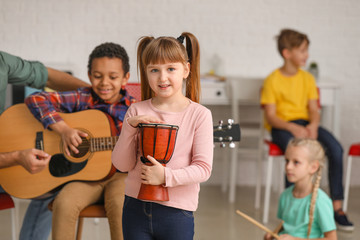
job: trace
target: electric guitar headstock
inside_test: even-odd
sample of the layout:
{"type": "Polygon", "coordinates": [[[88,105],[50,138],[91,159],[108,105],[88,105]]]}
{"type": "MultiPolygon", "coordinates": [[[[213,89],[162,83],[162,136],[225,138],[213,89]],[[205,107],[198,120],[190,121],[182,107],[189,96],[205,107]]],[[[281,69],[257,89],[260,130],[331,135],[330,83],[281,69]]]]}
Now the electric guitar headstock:
{"type": "Polygon", "coordinates": [[[234,148],[235,146],[235,142],[239,142],[241,138],[240,125],[238,124],[234,124],[234,120],[232,119],[228,119],[228,123],[224,125],[223,120],[219,121],[219,125],[213,127],[213,130],[214,142],[220,142],[220,147],[224,147],[226,146],[225,142],[229,142],[229,146],[230,148],[234,148]]]}

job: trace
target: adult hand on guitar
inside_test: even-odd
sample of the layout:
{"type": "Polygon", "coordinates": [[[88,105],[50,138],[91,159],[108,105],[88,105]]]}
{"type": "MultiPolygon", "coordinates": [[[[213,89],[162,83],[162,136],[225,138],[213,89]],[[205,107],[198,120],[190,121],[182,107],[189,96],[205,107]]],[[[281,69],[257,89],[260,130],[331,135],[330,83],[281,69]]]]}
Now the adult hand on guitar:
{"type": "Polygon", "coordinates": [[[48,154],[41,150],[35,149],[26,149],[28,150],[24,150],[13,152],[16,156],[15,158],[17,163],[25,168],[29,173],[34,174],[39,172],[43,170],[48,164],[52,156],[48,154]]]}
{"type": "Polygon", "coordinates": [[[86,137],[89,135],[88,134],[77,129],[72,128],[69,126],[63,121],[60,121],[56,123],[49,126],[55,131],[61,135],[62,140],[64,147],[65,153],[70,156],[71,156],[71,151],[75,153],[76,154],[80,152],[77,148],[82,142],[82,137],[86,137]]]}

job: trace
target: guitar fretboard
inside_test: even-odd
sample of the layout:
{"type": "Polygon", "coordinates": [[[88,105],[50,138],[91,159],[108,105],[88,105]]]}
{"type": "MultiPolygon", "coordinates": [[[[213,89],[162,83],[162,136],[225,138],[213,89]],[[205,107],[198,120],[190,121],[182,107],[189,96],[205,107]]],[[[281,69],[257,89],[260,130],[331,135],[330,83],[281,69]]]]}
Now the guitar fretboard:
{"type": "Polygon", "coordinates": [[[118,139],[118,136],[114,136],[110,137],[90,138],[90,151],[92,152],[101,151],[112,150],[114,147],[118,139]]]}

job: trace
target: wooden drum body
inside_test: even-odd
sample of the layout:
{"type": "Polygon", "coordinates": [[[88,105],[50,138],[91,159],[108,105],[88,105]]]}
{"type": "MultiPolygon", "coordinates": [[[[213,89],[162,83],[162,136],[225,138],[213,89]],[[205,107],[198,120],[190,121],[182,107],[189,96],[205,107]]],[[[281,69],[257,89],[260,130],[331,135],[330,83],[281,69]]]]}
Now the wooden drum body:
{"type": "MultiPolygon", "coordinates": [[[[152,165],[150,161],[145,157],[149,155],[153,157],[160,163],[164,166],[169,162],[173,154],[175,146],[178,128],[179,127],[175,125],[161,124],[139,124],[140,132],[140,141],[142,154],[141,159],[142,162],[148,165],[152,165]]],[[[138,195],[138,199],[144,200],[161,201],[168,201],[169,199],[167,188],[161,185],[152,185],[142,184],[138,195]]]]}

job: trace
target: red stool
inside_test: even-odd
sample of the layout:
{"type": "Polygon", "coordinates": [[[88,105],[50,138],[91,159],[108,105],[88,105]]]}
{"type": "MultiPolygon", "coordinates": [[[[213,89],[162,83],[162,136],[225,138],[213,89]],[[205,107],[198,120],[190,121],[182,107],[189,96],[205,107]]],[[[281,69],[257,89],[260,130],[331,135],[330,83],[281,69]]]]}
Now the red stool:
{"type": "Polygon", "coordinates": [[[270,199],[271,187],[272,178],[273,166],[273,162],[274,158],[278,157],[282,157],[284,154],[282,151],[277,145],[272,142],[268,140],[264,140],[265,143],[268,147],[267,156],[268,154],[267,161],[267,170],[266,174],[265,193],[264,202],[263,219],[263,223],[267,223],[268,222],[269,212],[270,199]]]}
{"type": "Polygon", "coordinates": [[[12,238],[14,240],[16,240],[16,233],[15,216],[15,208],[13,200],[9,194],[5,193],[0,193],[0,210],[10,209],[11,211],[11,218],[12,238]]]}
{"type": "Polygon", "coordinates": [[[345,189],[344,194],[343,211],[345,211],[346,213],[348,206],[348,201],[350,182],[351,172],[352,158],[355,157],[360,157],[360,143],[355,143],[350,146],[347,161],[347,168],[346,172],[345,189]]]}

